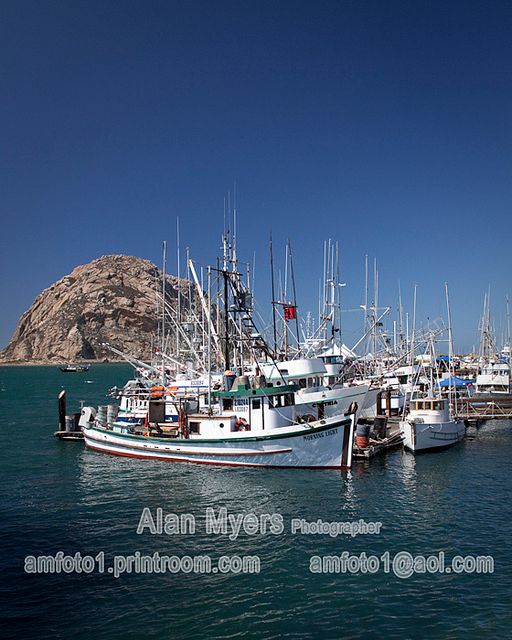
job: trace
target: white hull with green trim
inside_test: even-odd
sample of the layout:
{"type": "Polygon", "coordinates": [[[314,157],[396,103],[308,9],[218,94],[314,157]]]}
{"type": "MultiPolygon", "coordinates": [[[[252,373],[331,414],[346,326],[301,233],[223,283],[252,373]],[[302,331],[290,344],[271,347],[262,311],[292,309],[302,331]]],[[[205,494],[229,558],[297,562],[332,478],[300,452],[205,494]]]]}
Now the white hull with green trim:
{"type": "Polygon", "coordinates": [[[151,459],[231,466],[298,468],[350,468],[352,460],[352,444],[354,424],[354,417],[337,416],[307,424],[295,424],[262,432],[249,431],[230,434],[224,438],[171,438],[137,435],[94,426],[84,428],[85,443],[90,449],[115,455],[151,459]]]}

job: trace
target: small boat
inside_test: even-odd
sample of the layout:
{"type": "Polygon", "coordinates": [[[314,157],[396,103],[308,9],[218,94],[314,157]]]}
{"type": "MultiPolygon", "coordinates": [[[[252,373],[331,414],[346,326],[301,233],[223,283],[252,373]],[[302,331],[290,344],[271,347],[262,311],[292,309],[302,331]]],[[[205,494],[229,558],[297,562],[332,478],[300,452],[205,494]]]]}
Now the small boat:
{"type": "Polygon", "coordinates": [[[80,373],[87,372],[89,369],[89,365],[74,365],[68,364],[68,365],[61,367],[59,367],[61,372],[69,372],[80,373]]]}
{"type": "Polygon", "coordinates": [[[460,442],[465,436],[465,426],[462,421],[453,419],[450,415],[448,398],[440,398],[428,397],[411,400],[409,411],[406,419],[399,422],[404,435],[404,447],[415,453],[423,451],[445,448],[460,442]]]}

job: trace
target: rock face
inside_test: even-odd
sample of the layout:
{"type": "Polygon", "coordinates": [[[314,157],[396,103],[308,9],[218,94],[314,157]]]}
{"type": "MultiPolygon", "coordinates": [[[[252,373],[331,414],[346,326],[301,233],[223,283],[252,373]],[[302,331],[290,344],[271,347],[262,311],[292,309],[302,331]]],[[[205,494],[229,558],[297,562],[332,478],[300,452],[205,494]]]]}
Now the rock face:
{"type": "MultiPolygon", "coordinates": [[[[150,356],[157,330],[157,291],[161,291],[161,273],[151,262],[135,257],[120,255],[112,255],[99,258],[88,264],[76,267],[72,272],[39,294],[30,308],[20,319],[9,345],[0,354],[0,362],[31,362],[62,361],[71,362],[118,357],[102,344],[106,342],[138,358],[146,359],[150,356]]],[[[177,279],[169,275],[167,282],[167,296],[177,297],[177,279]]]]}

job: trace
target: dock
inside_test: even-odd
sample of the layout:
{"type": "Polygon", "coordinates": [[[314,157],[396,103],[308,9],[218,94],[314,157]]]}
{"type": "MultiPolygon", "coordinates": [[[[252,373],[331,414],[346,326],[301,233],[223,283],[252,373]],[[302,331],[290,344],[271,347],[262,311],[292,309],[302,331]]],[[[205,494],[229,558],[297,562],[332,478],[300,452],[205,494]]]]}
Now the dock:
{"type": "Polygon", "coordinates": [[[375,422],[360,420],[361,423],[373,422],[374,428],[370,433],[367,447],[359,447],[355,442],[353,448],[353,460],[368,460],[389,450],[402,445],[403,441],[403,436],[400,429],[398,418],[389,418],[385,416],[377,416],[375,422]],[[378,421],[382,422],[384,419],[384,432],[381,425],[378,429],[378,421]],[[379,430],[383,435],[378,434],[379,430]]]}
{"type": "Polygon", "coordinates": [[[466,398],[457,398],[456,418],[467,421],[470,423],[474,422],[478,423],[485,420],[502,419],[512,419],[512,395],[504,394],[494,395],[477,395],[466,398]]]}
{"type": "Polygon", "coordinates": [[[53,434],[57,439],[68,441],[79,441],[84,440],[84,435],[79,424],[80,414],[79,412],[71,415],[66,415],[66,393],[63,389],[58,396],[59,430],[53,434]]]}

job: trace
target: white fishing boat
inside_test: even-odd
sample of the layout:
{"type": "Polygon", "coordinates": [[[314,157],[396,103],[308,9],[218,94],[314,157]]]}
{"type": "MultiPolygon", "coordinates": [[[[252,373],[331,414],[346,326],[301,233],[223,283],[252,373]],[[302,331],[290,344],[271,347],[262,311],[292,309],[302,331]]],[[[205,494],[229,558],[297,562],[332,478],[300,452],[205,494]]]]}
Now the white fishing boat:
{"type": "Polygon", "coordinates": [[[236,381],[232,390],[213,392],[211,405],[207,411],[189,412],[183,404],[178,404],[178,421],[165,422],[165,403],[159,399],[150,401],[147,422],[141,427],[114,420],[110,423],[98,420],[92,407],[83,407],[80,421],[87,447],[94,450],[120,456],[231,466],[330,469],[350,468],[352,460],[352,446],[355,416],[338,416],[307,422],[298,420],[295,404],[296,385],[257,388],[255,380],[250,381],[244,376],[236,381]]]}
{"type": "Polygon", "coordinates": [[[506,362],[492,360],[482,366],[480,372],[476,378],[475,390],[477,394],[510,394],[511,390],[510,379],[510,365],[506,362]]]}
{"type": "Polygon", "coordinates": [[[345,384],[335,384],[331,387],[325,384],[327,373],[326,364],[319,358],[297,358],[299,359],[270,363],[257,363],[269,384],[276,386],[283,384],[297,384],[298,388],[295,394],[296,409],[299,415],[306,416],[312,416],[318,419],[346,413],[357,404],[358,408],[363,406],[369,388],[368,384],[353,385],[345,384]]]}
{"type": "MultiPolygon", "coordinates": [[[[435,354],[435,343],[438,332],[434,331],[428,335],[427,344],[424,356],[420,359],[424,367],[428,367],[429,388],[424,397],[413,396],[410,401],[408,414],[401,420],[400,424],[404,437],[404,446],[414,453],[445,448],[457,444],[465,437],[465,426],[463,421],[456,419],[454,408],[456,397],[452,383],[453,375],[449,379],[448,396],[442,396],[440,386],[440,372],[437,367],[438,361],[435,354]]],[[[453,364],[453,342],[451,328],[451,316],[448,293],[448,286],[445,282],[448,317],[449,365],[449,373],[452,374],[451,368],[453,364]]],[[[416,375],[416,383],[420,374],[419,370],[416,375]]]]}
{"type": "Polygon", "coordinates": [[[404,436],[404,447],[415,453],[424,451],[449,447],[461,441],[465,435],[465,427],[464,423],[451,417],[448,398],[425,397],[425,398],[411,400],[409,411],[406,419],[399,423],[404,436]]]}

